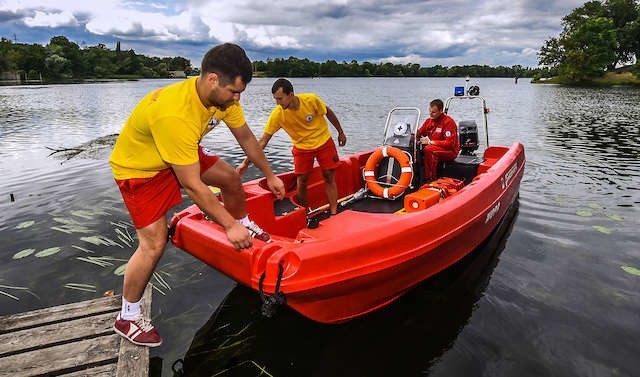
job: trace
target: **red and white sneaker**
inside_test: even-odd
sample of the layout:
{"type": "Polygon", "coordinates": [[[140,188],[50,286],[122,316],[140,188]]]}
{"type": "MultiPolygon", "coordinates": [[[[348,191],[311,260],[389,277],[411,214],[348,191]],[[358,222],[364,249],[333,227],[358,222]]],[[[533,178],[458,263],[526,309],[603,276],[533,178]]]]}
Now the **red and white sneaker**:
{"type": "Polygon", "coordinates": [[[269,242],[271,238],[270,237],[269,233],[268,233],[260,228],[256,223],[250,220],[247,224],[243,224],[248,230],[251,237],[265,242],[269,242]]]}
{"type": "Polygon", "coordinates": [[[142,346],[155,347],[162,344],[162,339],[152,324],[144,319],[143,317],[139,317],[134,320],[122,320],[119,313],[113,327],[116,333],[127,339],[133,343],[142,346]]]}

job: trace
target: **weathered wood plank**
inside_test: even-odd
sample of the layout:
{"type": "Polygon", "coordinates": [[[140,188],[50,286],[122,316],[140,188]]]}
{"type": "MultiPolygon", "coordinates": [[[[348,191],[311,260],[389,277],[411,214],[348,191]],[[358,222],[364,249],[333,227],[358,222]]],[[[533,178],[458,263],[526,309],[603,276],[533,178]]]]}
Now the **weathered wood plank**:
{"type": "Polygon", "coordinates": [[[0,358],[0,376],[23,377],[47,374],[54,374],[55,372],[84,365],[104,362],[115,358],[117,354],[120,343],[120,335],[114,334],[67,344],[42,349],[0,358]]]}
{"type": "Polygon", "coordinates": [[[0,357],[6,354],[28,349],[50,345],[61,342],[67,342],[113,333],[112,327],[117,315],[111,312],[103,314],[62,322],[6,333],[0,336],[0,357]]]}
{"type": "Polygon", "coordinates": [[[0,317],[0,332],[12,331],[43,324],[51,323],[109,311],[116,312],[121,306],[121,295],[106,297],[47,308],[21,313],[0,317]]]}
{"type": "MultiPolygon", "coordinates": [[[[149,348],[136,345],[123,338],[122,338],[119,351],[116,376],[121,377],[127,377],[148,376],[149,364],[149,348]]],[[[150,282],[144,291],[142,305],[142,312],[145,319],[150,321],[152,294],[152,285],[150,282]]]]}
{"type": "Polygon", "coordinates": [[[90,368],[67,374],[60,375],[59,377],[111,377],[115,376],[117,366],[115,362],[101,366],[90,368]]]}

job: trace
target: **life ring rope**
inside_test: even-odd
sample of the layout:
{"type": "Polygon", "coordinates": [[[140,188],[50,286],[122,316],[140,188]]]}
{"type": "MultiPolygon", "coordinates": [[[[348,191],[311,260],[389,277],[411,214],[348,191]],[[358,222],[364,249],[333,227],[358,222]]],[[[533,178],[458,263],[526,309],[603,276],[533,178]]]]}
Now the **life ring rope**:
{"type": "Polygon", "coordinates": [[[389,199],[394,199],[402,194],[409,186],[413,178],[413,172],[411,156],[397,148],[389,146],[385,146],[371,153],[366,163],[363,175],[368,188],[374,195],[389,199]],[[381,183],[387,185],[390,183],[386,182],[380,182],[376,176],[376,169],[382,159],[387,157],[393,158],[400,164],[401,170],[401,175],[397,182],[389,187],[383,187],[381,183]]]}

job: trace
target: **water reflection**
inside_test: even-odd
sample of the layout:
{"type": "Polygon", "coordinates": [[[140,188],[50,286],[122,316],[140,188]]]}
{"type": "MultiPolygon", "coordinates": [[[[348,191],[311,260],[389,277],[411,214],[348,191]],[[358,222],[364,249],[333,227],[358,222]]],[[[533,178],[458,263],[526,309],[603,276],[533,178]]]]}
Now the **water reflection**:
{"type": "MultiPolygon", "coordinates": [[[[253,334],[296,341],[314,351],[322,362],[319,371],[339,370],[331,362],[358,373],[356,367],[377,375],[376,357],[385,367],[395,362],[410,373],[448,376],[497,375],[635,375],[640,331],[640,279],[621,266],[640,268],[640,168],[639,164],[640,88],[569,88],[550,85],[531,85],[525,80],[481,78],[476,81],[489,106],[489,133],[492,144],[509,145],[514,139],[523,142],[528,161],[520,190],[520,205],[515,226],[481,299],[467,297],[460,308],[462,318],[428,327],[420,316],[438,321],[438,295],[436,287],[416,291],[394,305],[395,314],[382,311],[336,329],[305,324],[292,313],[282,313],[290,322],[278,320],[248,328],[253,334]],[[393,331],[403,334],[410,342],[394,336],[393,331]],[[297,337],[298,326],[307,338],[297,337]],[[444,352],[446,338],[453,344],[444,352]],[[359,349],[372,351],[369,359],[359,349]],[[335,346],[344,356],[330,351],[335,346]],[[422,348],[412,351],[410,343],[422,348]],[[395,321],[392,327],[382,320],[395,321]]],[[[0,316],[98,297],[105,291],[122,287],[122,277],[113,274],[119,263],[104,268],[77,258],[107,256],[127,260],[133,248],[92,244],[81,237],[103,236],[119,242],[115,224],[130,221],[105,158],[62,161],[48,157],[48,147],[72,147],[119,131],[135,103],[147,92],[173,82],[169,80],[142,80],[137,82],[29,87],[0,87],[0,285],[26,287],[38,297],[21,290],[5,290],[20,300],[0,295],[0,316]],[[81,222],[91,233],[66,233],[51,228],[60,227],[60,218],[81,222]],[[96,293],[67,289],[66,283],[94,284],[96,293]],[[61,247],[59,253],[38,259],[34,254],[51,247],[61,247]],[[36,249],[30,256],[12,259],[22,249],[36,249]],[[77,215],[93,211],[89,220],[77,215]],[[23,222],[34,222],[30,227],[19,227],[23,222]]],[[[416,106],[424,110],[432,98],[447,98],[460,78],[323,78],[292,80],[298,92],[316,92],[337,113],[349,142],[339,150],[341,157],[380,145],[385,116],[393,106],[416,106]]],[[[163,375],[171,376],[171,362],[185,356],[195,334],[234,286],[234,282],[185,253],[169,245],[160,263],[158,272],[172,289],[154,290],[153,313],[155,324],[167,342],[150,353],[164,360],[163,375]]],[[[274,104],[270,91],[273,78],[255,78],[241,98],[250,127],[259,135],[274,104]]],[[[287,375],[292,357],[274,347],[274,356],[267,355],[272,339],[262,339],[240,356],[254,357],[278,376],[287,375]]],[[[244,157],[226,128],[220,127],[204,141],[226,161],[237,165],[244,157]]],[[[292,169],[291,144],[285,133],[275,134],[267,149],[267,157],[277,173],[292,169]]],[[[244,360],[225,350],[222,365],[234,365],[244,360]]],[[[312,358],[291,346],[277,344],[303,360],[312,358]]],[[[456,317],[456,303],[444,298],[450,316],[456,317]]],[[[251,317],[230,322],[237,328],[250,322],[251,317]]],[[[246,180],[260,176],[256,169],[249,169],[246,180]]],[[[259,374],[253,365],[243,367],[251,375],[259,374]]],[[[242,310],[230,310],[236,316],[242,316],[242,310]]],[[[459,289],[450,294],[465,295],[459,289]]],[[[252,302],[239,307],[254,307],[252,302]]]]}
{"type": "Polygon", "coordinates": [[[313,322],[285,307],[269,320],[259,315],[260,303],[256,292],[242,286],[236,286],[227,296],[205,325],[197,332],[183,360],[174,363],[175,376],[254,376],[263,368],[272,376],[384,376],[395,375],[408,376],[429,373],[429,369],[452,344],[469,319],[477,302],[482,296],[517,217],[518,205],[516,201],[499,226],[485,242],[459,263],[417,287],[387,307],[342,325],[326,325],[313,322]]]}

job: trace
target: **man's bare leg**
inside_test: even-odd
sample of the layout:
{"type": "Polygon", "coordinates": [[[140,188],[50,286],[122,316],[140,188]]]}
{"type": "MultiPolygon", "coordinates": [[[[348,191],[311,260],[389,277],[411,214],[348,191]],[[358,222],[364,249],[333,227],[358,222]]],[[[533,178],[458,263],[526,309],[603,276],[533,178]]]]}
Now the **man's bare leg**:
{"type": "Polygon", "coordinates": [[[331,215],[335,215],[337,212],[337,183],[336,185],[334,170],[323,170],[322,172],[325,185],[325,191],[329,205],[331,215]]]}
{"type": "Polygon", "coordinates": [[[146,227],[136,230],[139,241],[138,248],[130,258],[125,271],[123,286],[123,297],[129,302],[135,302],[139,301],[143,294],[145,288],[159,260],[163,253],[167,240],[167,222],[165,216],[162,217],[146,227]]]}

